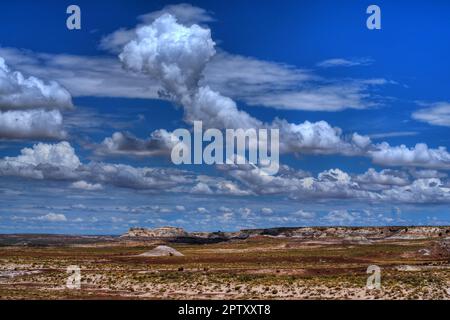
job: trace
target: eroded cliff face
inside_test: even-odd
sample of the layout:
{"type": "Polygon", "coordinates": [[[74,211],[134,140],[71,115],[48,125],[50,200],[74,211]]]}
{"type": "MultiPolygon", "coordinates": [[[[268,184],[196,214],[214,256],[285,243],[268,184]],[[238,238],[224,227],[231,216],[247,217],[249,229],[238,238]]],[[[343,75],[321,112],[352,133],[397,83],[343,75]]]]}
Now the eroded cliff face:
{"type": "Polygon", "coordinates": [[[375,240],[392,239],[416,240],[423,239],[450,239],[450,226],[435,227],[415,226],[413,227],[313,227],[253,229],[242,230],[237,232],[186,232],[183,228],[173,227],[164,227],[152,229],[142,228],[132,228],[120,237],[127,238],[176,238],[221,239],[225,240],[230,239],[240,239],[257,236],[280,237],[289,237],[305,239],[335,239],[347,241],[355,241],[362,242],[375,240]]]}
{"type": "Polygon", "coordinates": [[[183,228],[171,227],[161,227],[153,229],[141,228],[130,228],[128,232],[120,237],[133,237],[154,238],[169,238],[184,237],[189,235],[183,228]]]}

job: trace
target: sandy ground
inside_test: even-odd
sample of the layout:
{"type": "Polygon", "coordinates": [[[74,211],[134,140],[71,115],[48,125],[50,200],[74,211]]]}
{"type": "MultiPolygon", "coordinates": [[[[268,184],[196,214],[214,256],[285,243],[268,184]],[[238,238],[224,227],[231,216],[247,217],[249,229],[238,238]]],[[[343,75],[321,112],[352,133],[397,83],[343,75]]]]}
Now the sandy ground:
{"type": "Polygon", "coordinates": [[[257,237],[251,239],[215,244],[189,245],[183,244],[165,244],[185,255],[152,257],[139,256],[157,247],[155,243],[135,242],[93,243],[89,244],[64,246],[20,247],[14,246],[0,247],[0,299],[46,299],[50,298],[89,299],[450,299],[450,253],[440,240],[433,239],[382,241],[361,244],[326,240],[312,242],[294,238],[257,237]],[[366,271],[371,264],[381,267],[381,289],[368,289],[366,285],[369,275],[366,271]],[[68,276],[67,267],[71,265],[78,265],[81,271],[80,289],[67,289],[68,276]]]}

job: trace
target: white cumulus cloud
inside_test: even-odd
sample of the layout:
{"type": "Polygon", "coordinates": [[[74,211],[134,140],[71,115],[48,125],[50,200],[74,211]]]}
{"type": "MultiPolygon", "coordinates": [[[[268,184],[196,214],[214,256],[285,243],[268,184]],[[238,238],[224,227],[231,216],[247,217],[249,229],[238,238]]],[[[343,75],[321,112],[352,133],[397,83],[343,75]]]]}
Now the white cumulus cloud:
{"type": "Polygon", "coordinates": [[[21,139],[52,138],[61,139],[65,138],[67,134],[63,128],[63,118],[59,110],[52,110],[36,109],[34,110],[15,110],[2,112],[0,110],[0,138],[17,139],[21,139]]]}
{"type": "Polygon", "coordinates": [[[145,140],[136,137],[130,133],[126,132],[116,132],[110,137],[105,138],[102,143],[95,147],[95,153],[99,155],[105,156],[118,155],[135,156],[139,157],[144,156],[153,156],[166,155],[170,154],[172,147],[179,143],[178,137],[176,137],[171,133],[163,129],[159,129],[151,133],[149,138],[145,140]]]}
{"type": "Polygon", "coordinates": [[[37,77],[25,77],[20,71],[12,71],[6,64],[4,58],[0,57],[0,109],[21,109],[48,108],[66,109],[73,107],[70,93],[55,81],[45,82],[37,77]]]}
{"type": "Polygon", "coordinates": [[[63,214],[50,213],[45,215],[37,217],[36,220],[51,222],[66,222],[67,220],[66,216],[63,214]]]}
{"type": "Polygon", "coordinates": [[[421,167],[439,169],[450,169],[450,154],[445,147],[440,147],[436,149],[430,148],[425,143],[419,143],[410,149],[404,145],[396,146],[390,146],[388,143],[384,142],[376,145],[376,149],[368,152],[369,155],[375,163],[386,166],[402,166],[421,167]]]}
{"type": "Polygon", "coordinates": [[[103,188],[104,187],[100,184],[95,184],[89,183],[85,181],[81,180],[82,181],[77,181],[71,184],[71,187],[77,189],[91,191],[102,190],[103,188]]]}

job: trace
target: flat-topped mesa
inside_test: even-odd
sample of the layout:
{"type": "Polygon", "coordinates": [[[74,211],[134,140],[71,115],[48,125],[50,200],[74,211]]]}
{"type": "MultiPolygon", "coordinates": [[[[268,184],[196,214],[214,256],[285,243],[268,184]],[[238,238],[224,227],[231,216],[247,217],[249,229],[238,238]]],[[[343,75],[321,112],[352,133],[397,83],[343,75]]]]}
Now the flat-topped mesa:
{"type": "Polygon", "coordinates": [[[167,226],[165,227],[161,227],[152,229],[144,228],[130,228],[128,232],[122,235],[121,237],[132,237],[155,238],[169,238],[184,237],[189,235],[183,228],[173,227],[167,226]]]}

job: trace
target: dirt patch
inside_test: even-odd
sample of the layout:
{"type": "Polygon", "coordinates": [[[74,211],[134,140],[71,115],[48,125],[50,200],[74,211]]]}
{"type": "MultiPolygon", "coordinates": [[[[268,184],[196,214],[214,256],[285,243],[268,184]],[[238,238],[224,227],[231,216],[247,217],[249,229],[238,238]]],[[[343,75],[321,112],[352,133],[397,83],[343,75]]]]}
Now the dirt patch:
{"type": "Polygon", "coordinates": [[[162,245],[151,250],[141,254],[139,254],[139,256],[148,257],[170,256],[184,256],[183,254],[176,250],[168,246],[162,245]]]}

